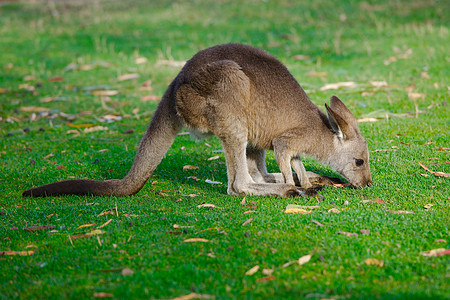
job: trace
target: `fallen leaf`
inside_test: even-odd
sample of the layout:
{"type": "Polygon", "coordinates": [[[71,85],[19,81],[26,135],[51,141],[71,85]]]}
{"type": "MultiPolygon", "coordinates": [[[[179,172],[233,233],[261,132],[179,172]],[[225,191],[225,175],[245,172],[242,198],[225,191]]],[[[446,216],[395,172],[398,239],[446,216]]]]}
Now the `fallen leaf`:
{"type": "Polygon", "coordinates": [[[164,192],[171,192],[168,190],[159,190],[154,193],[157,195],[163,196],[167,196],[169,195],[164,192]]]}
{"type": "Polygon", "coordinates": [[[194,197],[200,196],[202,194],[186,194],[188,195],[183,195],[181,196],[189,197],[193,198],[194,197]]]}
{"type": "Polygon", "coordinates": [[[188,228],[192,228],[194,226],[182,226],[177,224],[173,224],[173,228],[176,229],[188,228]]]}
{"type": "Polygon", "coordinates": [[[109,115],[102,116],[97,119],[101,122],[108,122],[119,121],[123,119],[123,116],[118,115],[114,115],[108,114],[109,115]]]}
{"type": "Polygon", "coordinates": [[[415,213],[411,211],[399,210],[393,211],[391,210],[387,210],[387,212],[401,214],[413,214],[415,213]]]}
{"type": "Polygon", "coordinates": [[[255,281],[260,282],[268,281],[277,279],[273,276],[268,276],[266,277],[260,278],[255,281]]]}
{"type": "Polygon", "coordinates": [[[190,165],[184,165],[183,168],[183,170],[187,170],[198,169],[200,168],[198,166],[190,165]]]}
{"type": "Polygon", "coordinates": [[[118,215],[117,210],[116,212],[115,208],[111,208],[113,209],[109,209],[103,212],[96,216],[99,217],[105,215],[118,215]]]}
{"type": "Polygon", "coordinates": [[[257,265],[256,265],[250,269],[246,272],[245,271],[245,275],[250,276],[254,274],[259,270],[259,266],[257,265]]]}
{"type": "Polygon", "coordinates": [[[10,256],[14,255],[25,256],[29,256],[34,254],[35,252],[35,250],[26,250],[22,251],[0,251],[0,256],[4,255],[8,255],[10,256]]]}
{"type": "MultiPolygon", "coordinates": [[[[161,97],[160,96],[152,95],[146,95],[148,96],[143,96],[141,97],[141,101],[157,101],[161,99],[161,97]]],[[[187,134],[189,134],[188,132],[187,134]]]]}
{"type": "Polygon", "coordinates": [[[139,78],[139,74],[137,73],[131,73],[127,74],[124,74],[118,77],[117,80],[118,82],[123,81],[135,79],[139,78]]]}
{"type": "Polygon", "coordinates": [[[383,267],[384,263],[384,261],[372,258],[367,258],[364,262],[365,264],[370,266],[371,265],[377,266],[379,267],[383,267]]]}
{"type": "Polygon", "coordinates": [[[96,230],[92,230],[92,231],[85,234],[80,234],[69,237],[73,240],[74,239],[89,237],[99,235],[105,233],[105,232],[99,229],[94,229],[96,230]]]}
{"type": "Polygon", "coordinates": [[[56,166],[56,169],[60,170],[63,169],[67,169],[67,167],[65,166],[56,166]]]}
{"type": "Polygon", "coordinates": [[[282,265],[282,268],[285,268],[298,262],[297,260],[293,260],[295,261],[290,261],[282,265]]]}
{"type": "Polygon", "coordinates": [[[178,297],[176,297],[169,300],[183,300],[200,299],[211,299],[216,298],[213,296],[204,294],[190,293],[190,294],[178,297]]]}
{"type": "Polygon", "coordinates": [[[200,242],[206,243],[210,242],[210,240],[202,238],[190,238],[183,241],[185,243],[200,242]]]}
{"type": "Polygon", "coordinates": [[[118,94],[118,91],[116,90],[95,90],[91,92],[92,95],[97,96],[113,96],[118,94]]]}
{"type": "MultiPolygon", "coordinates": [[[[365,97],[369,96],[373,96],[374,94],[374,92],[369,92],[365,91],[361,93],[361,96],[365,97]]],[[[375,119],[373,120],[377,121],[379,120],[375,119]]]]}
{"type": "Polygon", "coordinates": [[[142,64],[147,62],[147,58],[145,57],[139,57],[135,59],[135,64],[142,64]]]}
{"type": "Polygon", "coordinates": [[[70,123],[66,124],[70,127],[77,128],[86,128],[93,127],[96,125],[92,124],[75,124],[70,123]]]}
{"type": "Polygon", "coordinates": [[[369,235],[370,233],[370,231],[368,230],[362,229],[361,228],[360,233],[364,235],[369,235]]]}
{"type": "Polygon", "coordinates": [[[358,234],[356,233],[347,232],[343,231],[339,231],[336,233],[341,234],[342,234],[348,237],[354,236],[358,236],[358,234]]]}
{"type": "Polygon", "coordinates": [[[421,73],[421,78],[428,79],[430,79],[430,75],[426,72],[424,71],[422,72],[421,73]]]}
{"type": "Polygon", "coordinates": [[[135,273],[134,272],[134,271],[128,268],[125,268],[121,270],[121,275],[124,276],[129,276],[135,273]]]}
{"type": "Polygon", "coordinates": [[[186,61],[182,61],[168,60],[159,60],[156,64],[156,66],[167,65],[167,66],[176,67],[183,67],[185,65],[186,61]]]}
{"type": "Polygon", "coordinates": [[[43,225],[41,226],[32,226],[24,229],[25,231],[32,232],[40,231],[44,230],[48,230],[51,229],[49,230],[55,229],[55,226],[53,225],[43,225]]]}
{"type": "Polygon", "coordinates": [[[425,98],[425,94],[421,93],[411,92],[409,94],[408,92],[408,97],[413,100],[420,99],[421,99],[425,98]]]}
{"type": "Polygon", "coordinates": [[[207,159],[208,161],[215,160],[219,159],[221,157],[217,155],[215,156],[213,156],[207,159]]]}
{"type": "Polygon", "coordinates": [[[97,229],[91,231],[85,234],[88,236],[93,236],[102,234],[106,233],[104,231],[97,229]]]}
{"type": "Polygon", "coordinates": [[[95,224],[84,224],[77,227],[77,229],[79,229],[89,227],[95,226],[95,224]]]}
{"type": "Polygon", "coordinates": [[[274,271],[274,269],[263,269],[262,272],[263,275],[271,275],[274,271]]]}
{"type": "Polygon", "coordinates": [[[246,195],[245,195],[242,200],[241,203],[241,205],[245,205],[246,203],[246,195]]]}
{"type": "Polygon", "coordinates": [[[65,132],[67,133],[65,134],[71,134],[80,135],[80,131],[76,130],[69,130],[65,132]]]}
{"type": "Polygon", "coordinates": [[[369,200],[362,200],[361,203],[385,203],[385,201],[381,199],[373,199],[369,200]]]}
{"type": "Polygon", "coordinates": [[[423,207],[428,210],[429,209],[433,206],[435,205],[433,204],[427,204],[423,207]]]}
{"type": "Polygon", "coordinates": [[[84,129],[83,132],[85,133],[89,133],[97,131],[104,131],[109,129],[108,127],[100,126],[92,126],[94,127],[89,127],[84,129]]]}
{"type": "Polygon", "coordinates": [[[313,220],[310,221],[320,227],[323,227],[324,225],[317,221],[313,220]]]}
{"type": "Polygon", "coordinates": [[[54,157],[54,154],[52,153],[49,154],[43,157],[43,159],[47,159],[51,157],[54,157]]]}
{"type": "Polygon", "coordinates": [[[438,239],[436,240],[435,241],[435,242],[440,243],[447,243],[447,240],[443,239],[438,239]]]}
{"type": "Polygon", "coordinates": [[[333,89],[338,89],[342,87],[349,88],[353,88],[357,86],[357,83],[356,83],[352,81],[347,81],[349,82],[342,82],[327,84],[319,89],[321,90],[319,91],[323,91],[333,89]]]}
{"type": "Polygon", "coordinates": [[[322,77],[327,76],[327,72],[322,72],[310,71],[306,74],[309,76],[316,77],[322,77]]]}
{"type": "Polygon", "coordinates": [[[0,94],[4,93],[8,93],[9,91],[9,90],[4,88],[0,88],[0,94]]]}
{"type": "Polygon", "coordinates": [[[55,76],[57,77],[53,77],[48,80],[51,82],[59,82],[64,80],[64,78],[59,76],[55,76]]]}
{"type": "Polygon", "coordinates": [[[291,58],[294,60],[298,60],[302,61],[303,60],[307,60],[311,58],[311,56],[307,55],[297,54],[299,55],[295,55],[291,58]]]}
{"type": "Polygon", "coordinates": [[[378,88],[380,87],[384,87],[388,86],[387,82],[385,81],[370,81],[369,83],[373,86],[378,88]]]}
{"type": "Polygon", "coordinates": [[[336,208],[332,208],[328,210],[329,214],[330,212],[335,213],[340,213],[340,211],[336,208]]]}
{"type": "Polygon", "coordinates": [[[246,211],[242,214],[256,213],[258,212],[255,210],[248,210],[250,211],[246,211]]]}
{"type": "Polygon", "coordinates": [[[45,107],[27,106],[29,107],[20,107],[19,110],[23,112],[45,112],[50,111],[50,109],[45,107]]]}
{"type": "Polygon", "coordinates": [[[82,71],[88,71],[93,69],[97,66],[96,65],[90,64],[85,64],[83,65],[82,65],[78,68],[82,71]]]}
{"type": "Polygon", "coordinates": [[[170,231],[167,233],[171,234],[176,235],[181,235],[185,232],[181,231],[170,231]]]}
{"type": "Polygon", "coordinates": [[[208,208],[213,209],[211,208],[218,209],[223,209],[220,207],[218,207],[213,204],[203,203],[201,204],[196,207],[201,208],[208,208]]]}
{"type": "Polygon", "coordinates": [[[198,177],[194,176],[188,176],[190,177],[186,177],[186,179],[192,179],[196,181],[200,181],[200,179],[198,177]]]}
{"type": "Polygon", "coordinates": [[[213,181],[208,179],[204,181],[207,183],[212,184],[223,184],[221,182],[215,181],[213,181]]]}
{"type": "Polygon", "coordinates": [[[439,177],[443,177],[447,178],[450,177],[450,173],[436,172],[433,171],[428,168],[423,164],[419,161],[418,164],[427,171],[434,175],[435,175],[439,177]]]}
{"type": "Polygon", "coordinates": [[[23,84],[19,84],[19,89],[23,89],[27,91],[31,92],[35,91],[35,87],[32,85],[25,83],[23,84]]]}
{"type": "Polygon", "coordinates": [[[450,255],[450,249],[440,248],[436,249],[434,249],[427,251],[421,252],[420,254],[427,257],[432,257],[441,256],[450,255]]]}
{"type": "Polygon", "coordinates": [[[335,187],[346,187],[351,186],[351,183],[340,183],[332,182],[332,185],[335,187]]]}
{"type": "Polygon", "coordinates": [[[247,225],[253,221],[253,218],[250,218],[246,220],[242,225],[242,226],[246,226],[247,225]]]}
{"type": "Polygon", "coordinates": [[[104,292],[95,292],[93,296],[95,298],[113,298],[114,296],[113,294],[104,292]]]}
{"type": "Polygon", "coordinates": [[[108,225],[112,220],[113,219],[110,219],[103,224],[97,227],[97,229],[103,228],[104,227],[108,225]]]}
{"type": "Polygon", "coordinates": [[[307,210],[300,208],[286,208],[284,211],[284,213],[288,213],[301,214],[308,214],[312,212],[312,210],[307,210]]]}
{"type": "Polygon", "coordinates": [[[301,265],[305,264],[309,262],[312,256],[312,254],[308,254],[308,255],[303,256],[298,259],[298,264],[301,265]]]}

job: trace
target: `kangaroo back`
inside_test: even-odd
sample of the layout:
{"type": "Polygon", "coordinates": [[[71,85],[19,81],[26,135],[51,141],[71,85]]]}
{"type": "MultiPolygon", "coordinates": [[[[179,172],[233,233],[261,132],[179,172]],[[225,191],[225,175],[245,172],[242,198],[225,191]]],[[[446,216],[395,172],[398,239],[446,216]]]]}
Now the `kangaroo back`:
{"type": "Polygon", "coordinates": [[[161,161],[167,151],[172,144],[178,132],[181,128],[181,124],[176,112],[174,95],[177,78],[175,79],[168,88],[163,97],[139,145],[138,150],[131,168],[127,175],[122,179],[115,179],[102,181],[90,180],[69,180],[52,183],[24,191],[22,196],[40,197],[66,195],[112,195],[121,196],[132,195],[138,192],[143,186],[161,161]]]}

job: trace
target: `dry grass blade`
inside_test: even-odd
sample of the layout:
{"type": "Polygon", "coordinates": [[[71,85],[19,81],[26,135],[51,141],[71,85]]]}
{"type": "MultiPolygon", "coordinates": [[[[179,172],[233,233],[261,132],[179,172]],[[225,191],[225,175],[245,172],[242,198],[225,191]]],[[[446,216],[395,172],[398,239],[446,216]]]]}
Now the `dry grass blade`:
{"type": "Polygon", "coordinates": [[[450,173],[436,172],[431,170],[426,166],[420,162],[418,162],[419,165],[427,171],[436,176],[441,177],[447,178],[450,177],[450,173]]]}
{"type": "Polygon", "coordinates": [[[103,228],[104,227],[108,225],[112,220],[113,219],[110,219],[103,224],[97,227],[97,229],[103,228]]]}

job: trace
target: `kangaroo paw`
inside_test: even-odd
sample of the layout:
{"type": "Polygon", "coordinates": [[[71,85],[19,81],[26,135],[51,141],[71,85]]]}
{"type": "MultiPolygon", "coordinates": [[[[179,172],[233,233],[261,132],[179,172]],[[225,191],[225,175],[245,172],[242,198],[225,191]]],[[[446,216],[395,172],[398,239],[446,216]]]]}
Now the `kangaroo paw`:
{"type": "Polygon", "coordinates": [[[283,197],[292,198],[299,197],[303,197],[305,196],[304,192],[303,192],[298,189],[290,189],[285,192],[285,196],[283,197]]]}
{"type": "Polygon", "coordinates": [[[304,193],[306,197],[315,198],[320,201],[324,200],[324,197],[320,194],[318,192],[319,188],[309,188],[304,190],[304,193]]]}

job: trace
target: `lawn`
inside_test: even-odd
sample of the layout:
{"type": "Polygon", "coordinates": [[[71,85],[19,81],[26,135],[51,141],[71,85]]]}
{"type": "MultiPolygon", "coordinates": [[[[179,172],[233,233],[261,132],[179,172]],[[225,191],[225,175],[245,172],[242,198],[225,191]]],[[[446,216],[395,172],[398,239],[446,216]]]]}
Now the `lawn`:
{"type": "MultiPolygon", "coordinates": [[[[0,279],[0,298],[108,298],[131,299],[211,298],[250,299],[449,299],[449,250],[449,238],[450,171],[449,46],[450,1],[414,1],[256,1],[111,1],[48,1],[25,3],[0,1],[0,279]],[[336,93],[360,121],[359,126],[369,145],[373,187],[361,189],[326,187],[321,193],[325,199],[227,196],[225,159],[218,138],[197,141],[181,134],[140,193],[129,197],[93,197],[69,196],[32,199],[20,196],[23,190],[54,181],[75,178],[103,179],[122,178],[131,166],[138,143],[166,87],[178,73],[184,61],[203,48],[230,42],[239,42],[265,49],[284,62],[315,104],[322,106],[336,93]],[[304,214],[284,213],[290,203],[302,206],[304,214]],[[199,167],[184,170],[185,164],[199,167]],[[329,85],[346,82],[346,86],[329,85]]],[[[338,174],[311,159],[305,159],[306,169],[334,177],[338,174]]],[[[268,169],[277,172],[274,155],[267,153],[268,169]]]]}

